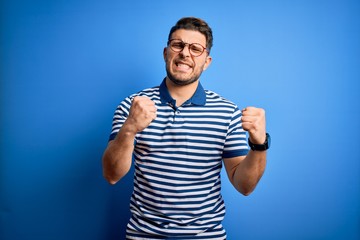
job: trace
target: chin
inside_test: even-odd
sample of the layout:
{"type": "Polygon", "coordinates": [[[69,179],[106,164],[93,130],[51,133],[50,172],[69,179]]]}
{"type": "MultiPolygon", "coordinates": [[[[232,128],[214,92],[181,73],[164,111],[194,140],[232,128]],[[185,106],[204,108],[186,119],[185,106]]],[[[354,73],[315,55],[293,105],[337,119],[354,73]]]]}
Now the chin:
{"type": "Polygon", "coordinates": [[[170,81],[177,85],[181,86],[185,86],[191,84],[195,82],[199,79],[200,76],[195,76],[188,78],[180,78],[175,76],[169,72],[167,70],[167,76],[170,81]]]}
{"type": "Polygon", "coordinates": [[[185,86],[193,83],[197,81],[197,78],[191,79],[180,79],[168,76],[168,77],[170,80],[171,81],[177,85],[181,86],[185,86]]]}

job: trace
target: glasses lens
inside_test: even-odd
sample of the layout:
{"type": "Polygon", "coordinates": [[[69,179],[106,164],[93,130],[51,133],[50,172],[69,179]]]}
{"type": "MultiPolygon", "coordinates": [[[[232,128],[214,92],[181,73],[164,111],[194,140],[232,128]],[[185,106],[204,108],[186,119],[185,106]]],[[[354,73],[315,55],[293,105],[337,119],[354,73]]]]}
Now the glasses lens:
{"type": "Polygon", "coordinates": [[[204,49],[200,44],[194,43],[190,45],[190,53],[194,56],[198,56],[202,54],[204,50],[204,49]]]}
{"type": "Polygon", "coordinates": [[[170,43],[170,47],[174,50],[172,51],[178,52],[182,51],[184,47],[184,43],[182,41],[178,40],[172,40],[170,43]]]}

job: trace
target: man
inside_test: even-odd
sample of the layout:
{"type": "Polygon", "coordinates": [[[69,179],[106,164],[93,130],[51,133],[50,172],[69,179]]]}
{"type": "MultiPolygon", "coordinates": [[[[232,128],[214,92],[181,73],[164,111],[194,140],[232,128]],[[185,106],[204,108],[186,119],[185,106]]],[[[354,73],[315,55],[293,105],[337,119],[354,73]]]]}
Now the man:
{"type": "Polygon", "coordinates": [[[266,151],[269,146],[269,136],[265,130],[265,110],[253,107],[246,107],[241,112],[236,105],[211,91],[204,90],[200,82],[200,74],[208,68],[212,60],[210,53],[213,39],[211,28],[203,20],[196,18],[181,18],[170,31],[168,43],[163,52],[167,75],[160,86],[146,89],[123,100],[115,112],[110,140],[103,156],[103,176],[113,185],[130,170],[133,156],[135,165],[134,188],[130,202],[131,218],[127,226],[126,239],[226,239],[226,233],[221,223],[225,214],[225,207],[220,191],[220,173],[223,162],[230,181],[241,194],[248,195],[254,190],[264,171],[266,163],[266,151]],[[250,152],[248,148],[245,130],[249,135],[250,152]]]}

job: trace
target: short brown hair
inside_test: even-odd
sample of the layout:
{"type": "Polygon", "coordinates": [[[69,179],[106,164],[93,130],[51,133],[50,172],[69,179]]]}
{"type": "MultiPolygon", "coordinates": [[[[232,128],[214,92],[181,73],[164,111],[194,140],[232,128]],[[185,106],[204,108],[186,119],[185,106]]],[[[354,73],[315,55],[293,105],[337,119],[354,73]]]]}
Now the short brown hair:
{"type": "Polygon", "coordinates": [[[206,38],[206,47],[210,53],[210,51],[213,45],[213,40],[212,31],[209,25],[203,20],[199,18],[191,17],[185,17],[178,20],[178,21],[175,26],[172,27],[169,34],[168,39],[169,41],[171,37],[171,36],[175,31],[180,29],[191,30],[197,31],[203,34],[206,38]]]}

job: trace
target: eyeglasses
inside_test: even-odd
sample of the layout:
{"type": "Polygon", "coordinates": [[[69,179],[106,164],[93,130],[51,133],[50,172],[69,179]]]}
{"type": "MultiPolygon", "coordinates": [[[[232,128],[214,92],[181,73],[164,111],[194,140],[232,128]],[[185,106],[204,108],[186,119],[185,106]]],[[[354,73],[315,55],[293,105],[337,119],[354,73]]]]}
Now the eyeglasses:
{"type": "Polygon", "coordinates": [[[183,42],[182,40],[176,39],[172,39],[168,41],[168,46],[170,46],[171,50],[178,53],[182,51],[186,47],[184,46],[188,45],[189,51],[192,57],[197,57],[201,55],[202,55],[205,50],[207,51],[209,50],[201,45],[202,44],[196,43],[191,43],[191,44],[183,42]]]}

